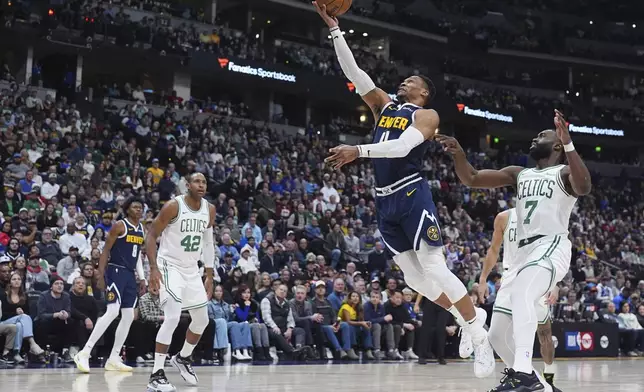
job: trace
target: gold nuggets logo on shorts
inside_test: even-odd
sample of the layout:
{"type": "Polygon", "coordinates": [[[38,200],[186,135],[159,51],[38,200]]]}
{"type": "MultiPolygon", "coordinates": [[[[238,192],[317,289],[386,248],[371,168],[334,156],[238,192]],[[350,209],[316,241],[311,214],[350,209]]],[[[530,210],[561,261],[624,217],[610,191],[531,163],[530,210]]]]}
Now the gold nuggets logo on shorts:
{"type": "Polygon", "coordinates": [[[115,294],[112,292],[108,292],[107,297],[108,302],[110,302],[114,300],[115,298],[115,294]]]}
{"type": "Polygon", "coordinates": [[[435,226],[430,226],[427,230],[427,237],[432,241],[438,241],[440,237],[439,234],[438,228],[435,226]]]}

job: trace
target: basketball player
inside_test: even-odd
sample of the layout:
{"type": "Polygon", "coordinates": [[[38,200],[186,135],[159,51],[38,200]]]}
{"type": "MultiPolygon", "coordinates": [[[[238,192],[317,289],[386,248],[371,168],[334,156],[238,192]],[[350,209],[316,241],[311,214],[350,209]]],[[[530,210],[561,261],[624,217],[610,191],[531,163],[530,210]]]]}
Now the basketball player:
{"type": "Polygon", "coordinates": [[[191,365],[191,355],[208,323],[207,301],[212,297],[215,253],[213,238],[213,227],[215,220],[215,208],[203,198],[207,185],[205,176],[199,172],[188,176],[187,194],[176,197],[165,204],[151,225],[146,237],[146,250],[150,265],[150,290],[154,292],[159,289],[160,302],[164,313],[164,320],[157,334],[154,365],[148,386],[148,392],[175,392],[175,388],[167,379],[164,370],[165,358],[175,330],[179,322],[182,310],[188,310],[192,320],[187,331],[184,345],[180,352],[171,359],[171,364],[179,370],[182,377],[187,383],[194,386],[198,385],[198,379],[191,365]],[[204,262],[206,274],[205,286],[202,282],[198,264],[200,259],[204,262]],[[157,253],[157,239],[160,234],[161,240],[157,253]]]}
{"type": "Polygon", "coordinates": [[[487,339],[487,333],[483,327],[487,316],[481,308],[477,320],[477,313],[463,283],[447,268],[436,209],[427,181],[419,174],[423,165],[423,159],[439,125],[439,117],[435,110],[422,108],[435,96],[435,88],[431,80],[423,76],[412,76],[404,80],[397,90],[398,105],[382,90],[376,87],[371,78],[359,68],[339,28],[337,19],[328,15],[325,6],[314,3],[318,13],[329,27],[338,59],[344,73],[371,109],[375,118],[374,143],[355,146],[342,145],[331,149],[332,155],[325,161],[336,169],[359,158],[371,158],[375,169],[378,223],[385,244],[394,255],[394,259],[404,273],[407,284],[427,298],[450,311],[462,325],[465,336],[462,342],[470,345],[468,356],[475,350],[475,374],[479,377],[485,377],[494,371],[493,351],[487,339]]]}
{"type": "Polygon", "coordinates": [[[89,361],[91,350],[117,316],[121,313],[121,319],[116,330],[113,347],[104,370],[130,372],[132,368],[124,364],[119,356],[120,350],[126,340],[131,325],[134,319],[134,309],[136,305],[138,292],[137,288],[141,291],[145,290],[146,284],[141,260],[139,256],[144,240],[144,233],[143,226],[140,220],[143,213],[143,202],[135,197],[131,197],[121,206],[126,218],[117,222],[108,233],[104,248],[99,260],[97,287],[103,290],[107,287],[107,308],[105,314],[98,319],[90,336],[83,349],[74,356],[74,361],[78,369],[85,374],[90,372],[89,361]],[[140,280],[138,286],[136,281],[135,270],[140,280]]]}
{"type": "Polygon", "coordinates": [[[494,188],[508,186],[517,186],[517,205],[516,209],[518,249],[515,259],[519,264],[516,277],[503,288],[510,291],[513,335],[515,342],[514,363],[500,383],[493,391],[536,391],[545,389],[532,368],[532,353],[537,323],[537,304],[543,295],[551,291],[555,283],[563,279],[569,268],[571,256],[571,243],[567,238],[570,215],[578,196],[589,194],[591,187],[591,180],[589,172],[573,145],[566,121],[561,113],[556,110],[554,121],[556,130],[544,130],[537,135],[530,146],[530,156],[537,161],[536,168],[528,169],[516,166],[511,166],[498,170],[476,170],[470,165],[462,148],[455,138],[437,134],[437,138],[444,146],[445,150],[453,154],[456,173],[463,184],[475,188],[494,188]],[[568,164],[562,164],[567,158],[568,164]]]}
{"type": "MultiPolygon", "coordinates": [[[[498,261],[499,251],[503,244],[503,276],[501,285],[495,299],[491,324],[488,333],[488,337],[492,346],[508,368],[514,365],[514,340],[512,326],[512,308],[510,290],[505,289],[516,276],[518,265],[516,258],[517,246],[517,225],[516,210],[513,208],[497,214],[494,223],[494,229],[491,246],[485,258],[479,281],[479,298],[483,299],[486,291],[488,275],[498,261]]],[[[554,386],[554,344],[552,340],[552,334],[548,295],[544,295],[537,303],[536,311],[538,323],[537,333],[540,343],[541,356],[544,361],[544,381],[549,385],[544,385],[547,392],[558,391],[554,386]]]]}

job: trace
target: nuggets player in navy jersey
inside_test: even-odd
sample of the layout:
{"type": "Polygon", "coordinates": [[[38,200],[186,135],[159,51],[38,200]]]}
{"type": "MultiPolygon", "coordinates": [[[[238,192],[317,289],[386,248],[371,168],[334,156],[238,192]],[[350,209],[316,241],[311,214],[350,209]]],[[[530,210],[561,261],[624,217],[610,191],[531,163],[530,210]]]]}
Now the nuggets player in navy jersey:
{"type": "Polygon", "coordinates": [[[376,184],[376,204],[379,228],[385,244],[394,255],[394,259],[404,273],[407,284],[427,298],[445,308],[456,316],[463,328],[465,339],[460,351],[468,356],[474,351],[475,357],[474,369],[476,377],[485,377],[494,371],[494,355],[483,326],[487,315],[479,308],[478,314],[461,281],[448,269],[444,255],[438,216],[427,181],[419,173],[423,164],[423,158],[439,126],[439,116],[434,109],[423,109],[435,95],[435,88],[431,80],[423,76],[412,76],[405,79],[397,90],[397,104],[381,89],[376,87],[371,78],[358,67],[350,49],[343,36],[336,18],[328,15],[325,6],[312,2],[319,14],[329,27],[337,57],[342,70],[371,109],[375,118],[373,143],[355,146],[342,145],[331,149],[331,156],[326,159],[326,163],[337,169],[359,158],[373,159],[376,184]]]}
{"type": "MultiPolygon", "coordinates": [[[[121,319],[116,330],[113,347],[105,366],[105,370],[114,371],[131,372],[132,368],[124,364],[119,356],[120,350],[128,335],[130,327],[134,319],[134,311],[137,301],[138,292],[144,292],[146,285],[140,253],[142,248],[145,236],[141,220],[143,212],[143,201],[133,197],[125,201],[122,207],[125,214],[125,218],[117,222],[108,233],[104,248],[99,260],[99,275],[97,284],[100,289],[107,289],[106,296],[108,304],[105,314],[97,320],[91,335],[83,349],[73,357],[79,371],[86,373],[90,373],[89,361],[91,350],[110,325],[118,317],[120,309],[121,319]],[[140,279],[138,285],[136,280],[135,271],[140,279]]],[[[91,320],[87,319],[85,324],[91,329],[91,320]]]]}

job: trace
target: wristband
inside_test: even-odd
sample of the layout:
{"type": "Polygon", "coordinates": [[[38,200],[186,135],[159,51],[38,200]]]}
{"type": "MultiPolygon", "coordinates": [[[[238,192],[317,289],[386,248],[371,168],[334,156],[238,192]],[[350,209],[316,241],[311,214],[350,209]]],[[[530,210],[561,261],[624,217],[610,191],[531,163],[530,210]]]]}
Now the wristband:
{"type": "Polygon", "coordinates": [[[564,145],[564,151],[566,152],[570,152],[575,151],[575,148],[573,143],[572,141],[569,143],[564,145]]]}

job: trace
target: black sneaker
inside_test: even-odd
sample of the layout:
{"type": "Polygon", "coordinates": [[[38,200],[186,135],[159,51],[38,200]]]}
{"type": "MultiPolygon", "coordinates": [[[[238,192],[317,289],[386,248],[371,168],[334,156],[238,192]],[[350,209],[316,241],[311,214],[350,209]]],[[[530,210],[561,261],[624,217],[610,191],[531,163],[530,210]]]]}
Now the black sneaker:
{"type": "Polygon", "coordinates": [[[447,363],[446,359],[441,357],[440,356],[437,360],[437,363],[440,365],[446,365],[447,363]]]}
{"type": "Polygon", "coordinates": [[[168,380],[163,369],[161,369],[151,375],[149,381],[147,388],[147,392],[176,392],[176,389],[168,380]]]}
{"type": "Polygon", "coordinates": [[[540,392],[544,390],[544,387],[534,372],[529,374],[518,372],[510,368],[506,368],[503,372],[504,375],[500,381],[500,385],[499,385],[488,392],[540,392]]]}
{"type": "Polygon", "coordinates": [[[171,358],[171,365],[178,369],[183,379],[190,385],[194,386],[198,385],[198,379],[192,367],[192,361],[191,357],[182,357],[178,354],[171,358]]]}
{"type": "Polygon", "coordinates": [[[550,386],[554,387],[554,373],[545,373],[544,371],[543,376],[546,381],[550,386]]]}

